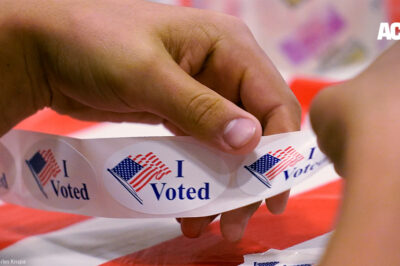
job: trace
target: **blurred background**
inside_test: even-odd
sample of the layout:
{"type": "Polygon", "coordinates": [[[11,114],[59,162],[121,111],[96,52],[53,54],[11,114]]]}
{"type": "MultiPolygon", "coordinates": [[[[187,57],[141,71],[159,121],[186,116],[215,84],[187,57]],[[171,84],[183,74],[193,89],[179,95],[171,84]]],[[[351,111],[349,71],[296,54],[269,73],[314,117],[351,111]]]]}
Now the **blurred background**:
{"type": "Polygon", "coordinates": [[[377,35],[380,23],[394,21],[400,17],[400,0],[394,0],[303,0],[163,0],[158,2],[214,10],[226,13],[243,19],[250,28],[259,43],[286,78],[296,75],[331,78],[347,78],[352,76],[363,68],[384,49],[391,43],[383,40],[377,42],[377,35]]]}

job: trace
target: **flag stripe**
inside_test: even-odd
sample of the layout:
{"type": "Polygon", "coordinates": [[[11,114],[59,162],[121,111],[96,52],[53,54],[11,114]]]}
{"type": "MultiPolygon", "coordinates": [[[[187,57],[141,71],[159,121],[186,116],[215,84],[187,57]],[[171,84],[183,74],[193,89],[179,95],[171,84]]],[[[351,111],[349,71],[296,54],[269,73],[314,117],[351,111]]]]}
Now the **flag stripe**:
{"type": "Polygon", "coordinates": [[[135,190],[138,192],[152,180],[155,176],[159,174],[159,172],[156,172],[148,178],[144,183],[144,184],[135,190]]]}
{"type": "Polygon", "coordinates": [[[46,150],[44,150],[40,152],[40,153],[45,161],[47,162],[50,156],[51,156],[50,149],[46,150]]]}
{"type": "Polygon", "coordinates": [[[275,171],[270,172],[265,175],[270,179],[270,180],[277,176],[280,173],[284,170],[286,169],[289,164],[289,162],[285,161],[279,168],[275,169],[275,171]]]}
{"type": "Polygon", "coordinates": [[[290,165],[291,161],[285,161],[285,163],[277,169],[276,169],[273,171],[269,173],[267,173],[267,175],[270,179],[275,177],[283,171],[290,165]]]}
{"type": "Polygon", "coordinates": [[[45,164],[44,168],[40,170],[40,173],[38,173],[39,180],[42,186],[46,185],[48,181],[51,177],[55,177],[61,170],[59,170],[59,167],[50,149],[46,150],[39,151],[38,152],[42,157],[45,162],[45,164]]]}
{"type": "Polygon", "coordinates": [[[151,169],[148,173],[135,183],[132,185],[135,189],[145,180],[157,170],[157,168],[153,168],[149,167],[149,169],[151,169]]]}
{"type": "Polygon", "coordinates": [[[128,183],[132,184],[134,183],[143,175],[147,173],[145,172],[148,172],[151,168],[145,166],[147,165],[144,165],[143,168],[137,176],[128,183]]]}
{"type": "Polygon", "coordinates": [[[39,177],[43,186],[48,182],[50,178],[54,177],[61,171],[57,163],[54,158],[53,154],[50,152],[51,153],[49,161],[46,162],[46,166],[44,170],[43,169],[39,177]]]}
{"type": "Polygon", "coordinates": [[[52,158],[49,159],[51,160],[46,160],[46,165],[44,169],[43,169],[39,175],[39,176],[41,180],[43,185],[48,181],[46,180],[50,177],[50,173],[52,169],[57,167],[57,166],[54,159],[52,158]]]}
{"type": "Polygon", "coordinates": [[[156,180],[159,180],[166,175],[170,174],[172,171],[168,169],[167,170],[166,172],[161,172],[163,173],[159,176],[156,176],[156,180]]]}
{"type": "MultiPolygon", "coordinates": [[[[283,168],[284,170],[286,166],[287,168],[288,162],[290,158],[289,158],[285,156],[280,156],[282,157],[278,159],[282,159],[282,161],[268,171],[267,172],[265,175],[268,176],[272,176],[277,172],[283,168]]],[[[294,151],[294,150],[290,152],[291,155],[294,151]]]]}
{"type": "Polygon", "coordinates": [[[284,150],[285,154],[281,152],[277,157],[282,160],[281,162],[276,165],[264,174],[270,181],[274,178],[288,167],[290,166],[294,166],[296,163],[304,158],[304,156],[303,156],[290,146],[284,150]]]}
{"type": "Polygon", "coordinates": [[[138,163],[141,164],[142,162],[143,161],[147,159],[147,158],[153,154],[152,152],[151,152],[146,155],[147,156],[142,157],[138,163]]]}
{"type": "MultiPolygon", "coordinates": [[[[139,154],[132,160],[136,162],[138,158],[142,157],[144,155],[141,154],[139,154]]],[[[127,157],[132,158],[132,156],[130,155],[127,157]]]]}
{"type": "MultiPolygon", "coordinates": [[[[286,156],[282,156],[280,154],[278,158],[282,160],[276,165],[268,171],[267,171],[265,175],[267,176],[268,175],[272,175],[277,171],[282,168],[282,166],[284,167],[285,166],[288,159],[286,156]]],[[[292,150],[291,153],[293,152],[292,150]]]]}
{"type": "Polygon", "coordinates": [[[53,169],[50,173],[48,178],[43,185],[44,185],[53,177],[55,177],[62,171],[58,168],[53,168],[53,169]]]}

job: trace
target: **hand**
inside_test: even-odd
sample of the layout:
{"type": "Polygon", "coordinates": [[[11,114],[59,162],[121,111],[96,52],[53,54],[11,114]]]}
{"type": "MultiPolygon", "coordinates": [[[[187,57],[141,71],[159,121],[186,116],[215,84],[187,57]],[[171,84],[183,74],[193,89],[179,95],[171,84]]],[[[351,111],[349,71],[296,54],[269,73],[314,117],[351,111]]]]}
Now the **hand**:
{"type": "MultiPolygon", "coordinates": [[[[277,71],[259,46],[246,26],[239,20],[229,16],[208,11],[162,5],[140,0],[118,0],[81,1],[73,0],[52,2],[39,0],[25,3],[7,20],[12,33],[4,36],[12,36],[18,45],[13,44],[11,49],[16,49],[14,62],[22,62],[14,67],[14,73],[25,73],[25,94],[26,110],[18,116],[7,115],[9,123],[0,129],[3,134],[21,118],[45,106],[49,106],[58,112],[85,120],[120,121],[155,123],[164,123],[172,132],[194,136],[211,146],[233,154],[244,154],[253,150],[262,135],[298,130],[300,125],[300,109],[296,100],[277,71]]],[[[258,203],[222,214],[221,221],[221,231],[228,240],[239,240],[249,218],[258,207],[258,203]]],[[[183,234],[192,237],[197,237],[213,217],[180,219],[183,234]]],[[[288,196],[287,192],[268,200],[267,205],[272,212],[278,213],[284,210],[288,196]]],[[[5,0],[4,4],[10,10],[15,4],[5,0]]],[[[8,68],[3,61],[0,70],[8,68]]],[[[21,113],[20,107],[12,108],[21,113]]],[[[15,79],[21,81],[21,77],[15,79]]]]}
{"type": "Polygon", "coordinates": [[[399,195],[400,183],[400,146],[399,142],[400,128],[400,84],[398,80],[400,76],[400,43],[397,43],[382,55],[365,71],[353,79],[322,91],[313,102],[311,113],[311,119],[313,127],[318,137],[320,148],[330,157],[339,173],[346,178],[346,182],[343,205],[336,230],[320,265],[400,265],[400,232],[398,225],[400,218],[400,199],[399,195]]]}

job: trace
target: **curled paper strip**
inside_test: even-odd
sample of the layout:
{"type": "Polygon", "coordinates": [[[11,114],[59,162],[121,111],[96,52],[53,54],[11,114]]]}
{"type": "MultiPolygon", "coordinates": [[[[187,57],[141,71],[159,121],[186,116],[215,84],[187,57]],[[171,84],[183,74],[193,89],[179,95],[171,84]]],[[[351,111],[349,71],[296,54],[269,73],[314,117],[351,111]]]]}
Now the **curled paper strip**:
{"type": "Polygon", "coordinates": [[[12,130],[0,140],[0,198],[5,201],[30,207],[95,216],[112,217],[190,217],[212,215],[247,205],[280,193],[309,177],[329,163],[327,159],[318,149],[313,132],[301,131],[263,137],[254,152],[247,155],[230,155],[208,147],[190,137],[147,137],[92,139],[79,139],[18,130],[12,130]]]}
{"type": "Polygon", "coordinates": [[[270,249],[266,252],[253,254],[244,255],[244,263],[239,266],[266,266],[264,265],[273,266],[308,266],[317,265],[317,264],[321,257],[331,236],[331,232],[330,232],[286,249],[284,250],[270,249]]]}

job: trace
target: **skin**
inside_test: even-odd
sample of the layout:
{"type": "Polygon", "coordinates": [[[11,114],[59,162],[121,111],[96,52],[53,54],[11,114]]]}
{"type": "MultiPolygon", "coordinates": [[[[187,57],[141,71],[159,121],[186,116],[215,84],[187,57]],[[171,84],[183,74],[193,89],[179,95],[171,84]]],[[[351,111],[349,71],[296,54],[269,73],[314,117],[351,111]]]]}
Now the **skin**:
{"type": "MultiPolygon", "coordinates": [[[[290,90],[243,22],[233,17],[208,11],[162,5],[139,0],[96,0],[33,1],[1,0],[0,5],[0,109],[0,135],[4,134],[24,118],[45,107],[50,107],[60,113],[69,115],[78,119],[99,121],[161,123],[177,134],[190,135],[213,147],[232,154],[246,154],[255,148],[262,135],[298,130],[300,126],[300,106],[290,90]],[[233,144],[226,141],[226,126],[235,119],[244,119],[251,124],[251,134],[245,142],[233,144]]],[[[221,233],[227,239],[233,242],[240,239],[249,219],[261,203],[259,203],[221,214],[221,233]]],[[[183,234],[189,237],[197,237],[215,217],[179,218],[183,234]]],[[[289,193],[285,192],[267,201],[267,205],[274,214],[284,210],[289,193]]]]}
{"type": "Polygon", "coordinates": [[[400,265],[400,232],[399,228],[400,214],[400,170],[399,166],[400,150],[399,136],[400,132],[400,85],[398,81],[400,74],[400,43],[398,42],[383,54],[363,72],[351,80],[324,90],[314,100],[311,111],[311,119],[314,130],[317,134],[320,147],[332,160],[337,170],[346,180],[343,202],[340,215],[335,232],[320,265],[364,265],[400,265]]]}

